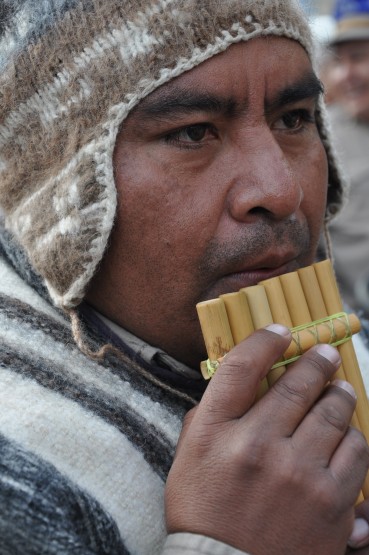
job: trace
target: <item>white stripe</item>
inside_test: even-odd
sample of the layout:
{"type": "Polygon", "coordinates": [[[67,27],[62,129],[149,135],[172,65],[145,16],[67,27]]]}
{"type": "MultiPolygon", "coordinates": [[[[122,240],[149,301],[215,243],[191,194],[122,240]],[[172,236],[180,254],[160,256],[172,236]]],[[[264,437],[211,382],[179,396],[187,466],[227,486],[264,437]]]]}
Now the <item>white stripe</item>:
{"type": "Polygon", "coordinates": [[[42,110],[35,110],[40,112],[40,118],[43,125],[46,128],[55,121],[55,120],[68,113],[71,107],[78,106],[91,95],[91,90],[86,81],[79,79],[80,91],[75,95],[71,97],[64,103],[59,102],[57,98],[47,99],[43,105],[42,110]]]}
{"type": "Polygon", "coordinates": [[[95,206],[92,211],[90,207],[79,212],[75,215],[70,215],[63,218],[54,225],[46,234],[42,236],[37,238],[35,242],[35,251],[42,251],[46,249],[55,239],[57,237],[61,235],[78,235],[81,230],[81,218],[83,214],[96,211],[95,206]]]}
{"type": "Polygon", "coordinates": [[[13,488],[17,491],[22,491],[28,495],[28,496],[33,497],[35,492],[34,489],[29,487],[25,484],[21,482],[15,480],[8,476],[3,476],[5,475],[0,474],[0,482],[5,485],[13,488]]]}
{"type": "Polygon", "coordinates": [[[41,359],[48,360],[52,354],[52,359],[55,364],[64,369],[61,376],[77,384],[81,382],[85,384],[87,388],[93,388],[108,397],[110,404],[117,406],[124,406],[128,402],[140,417],[151,422],[160,433],[166,436],[174,449],[182,426],[180,418],[174,415],[169,416],[167,410],[158,403],[151,400],[132,388],[129,382],[124,381],[86,357],[75,347],[66,347],[49,336],[27,324],[13,321],[7,318],[5,314],[0,314],[0,325],[2,341],[15,351],[19,351],[19,345],[22,345],[22,350],[27,353],[36,360],[41,359]]]}
{"type": "Polygon", "coordinates": [[[54,242],[55,238],[61,235],[78,235],[81,230],[83,224],[86,229],[86,221],[88,221],[95,215],[99,220],[101,217],[101,213],[104,209],[106,204],[106,196],[105,196],[100,202],[90,205],[79,211],[74,215],[69,215],[61,219],[42,236],[35,238],[34,244],[35,252],[44,250],[54,242]],[[87,220],[83,221],[85,217],[87,220]]]}
{"type": "MultiPolygon", "coordinates": [[[[100,138],[99,140],[88,143],[82,147],[61,171],[57,175],[50,178],[43,183],[39,185],[39,187],[35,192],[28,196],[22,201],[16,204],[15,210],[6,218],[6,225],[14,230],[17,235],[19,236],[23,235],[23,229],[18,225],[19,219],[23,212],[27,211],[28,207],[31,203],[36,202],[41,198],[50,187],[55,187],[72,175],[75,169],[82,160],[84,156],[91,156],[102,143],[104,141],[100,138]]],[[[70,187],[75,188],[76,184],[73,180],[70,187]]]]}
{"type": "MultiPolygon", "coordinates": [[[[150,52],[154,39],[150,35],[147,28],[139,27],[132,22],[128,21],[121,27],[111,31],[94,40],[92,44],[84,49],[82,53],[76,56],[71,71],[64,70],[57,75],[51,83],[43,88],[18,107],[17,111],[11,112],[0,129],[0,146],[4,145],[14,134],[16,130],[26,119],[30,113],[39,112],[41,121],[46,125],[63,113],[67,106],[60,103],[56,96],[64,92],[75,75],[86,70],[89,64],[93,61],[101,58],[107,50],[120,45],[122,40],[128,40],[125,51],[121,50],[126,62],[135,57],[140,53],[146,53],[150,52]],[[137,46],[130,51],[130,45],[138,45],[141,41],[145,42],[141,50],[137,46]]],[[[151,15],[165,9],[175,0],[160,0],[156,6],[150,7],[139,16],[143,25],[149,25],[151,15]]]]}
{"type": "Polygon", "coordinates": [[[122,60],[126,63],[129,61],[134,60],[137,56],[146,54],[150,51],[153,46],[159,43],[159,40],[145,31],[134,35],[130,30],[132,36],[130,39],[127,32],[127,37],[124,39],[128,42],[119,41],[124,43],[122,45],[120,48],[120,52],[122,60]],[[128,51],[129,51],[130,56],[126,56],[128,51]]]}
{"type": "Polygon", "coordinates": [[[56,214],[62,215],[66,215],[71,207],[74,209],[79,209],[80,205],[80,196],[78,187],[79,183],[79,179],[78,177],[69,183],[67,191],[66,191],[59,187],[52,199],[53,206],[55,210],[56,214]]]}
{"type": "Polygon", "coordinates": [[[44,458],[81,487],[89,492],[114,518],[129,550],[140,555],[159,555],[165,535],[163,512],[164,505],[163,496],[164,484],[130,442],[116,429],[71,401],[7,370],[2,370],[0,374],[0,428],[3,434],[44,458]]]}

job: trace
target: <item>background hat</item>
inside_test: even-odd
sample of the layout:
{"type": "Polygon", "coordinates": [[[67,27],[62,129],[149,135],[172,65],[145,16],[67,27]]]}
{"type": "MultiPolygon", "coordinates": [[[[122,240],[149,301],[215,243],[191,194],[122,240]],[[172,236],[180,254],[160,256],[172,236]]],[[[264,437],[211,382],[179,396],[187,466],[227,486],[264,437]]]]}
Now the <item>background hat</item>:
{"type": "Polygon", "coordinates": [[[353,40],[362,40],[369,39],[369,0],[338,0],[336,3],[334,13],[334,17],[336,21],[336,27],[331,42],[332,45],[353,40]]]}

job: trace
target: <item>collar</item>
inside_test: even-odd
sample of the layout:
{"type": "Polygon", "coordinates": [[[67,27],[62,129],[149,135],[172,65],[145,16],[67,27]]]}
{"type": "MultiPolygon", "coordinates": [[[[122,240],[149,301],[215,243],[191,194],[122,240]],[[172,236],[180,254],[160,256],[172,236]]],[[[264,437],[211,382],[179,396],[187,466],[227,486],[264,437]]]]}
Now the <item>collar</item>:
{"type": "Polygon", "coordinates": [[[151,345],[139,338],[109,319],[90,306],[89,307],[93,314],[108,327],[110,331],[126,344],[138,355],[143,359],[150,364],[158,364],[185,378],[197,380],[201,380],[202,378],[200,371],[195,370],[175,359],[159,348],[151,345]]]}

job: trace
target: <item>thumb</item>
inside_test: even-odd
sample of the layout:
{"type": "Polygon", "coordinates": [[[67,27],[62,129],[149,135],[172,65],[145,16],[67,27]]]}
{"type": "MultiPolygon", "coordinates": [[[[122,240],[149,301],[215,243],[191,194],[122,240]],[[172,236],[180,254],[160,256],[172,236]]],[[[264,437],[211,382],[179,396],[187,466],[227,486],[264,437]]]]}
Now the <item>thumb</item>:
{"type": "Polygon", "coordinates": [[[369,524],[365,519],[361,518],[355,518],[354,524],[352,532],[348,541],[348,546],[352,548],[357,549],[369,545],[369,524]]]}

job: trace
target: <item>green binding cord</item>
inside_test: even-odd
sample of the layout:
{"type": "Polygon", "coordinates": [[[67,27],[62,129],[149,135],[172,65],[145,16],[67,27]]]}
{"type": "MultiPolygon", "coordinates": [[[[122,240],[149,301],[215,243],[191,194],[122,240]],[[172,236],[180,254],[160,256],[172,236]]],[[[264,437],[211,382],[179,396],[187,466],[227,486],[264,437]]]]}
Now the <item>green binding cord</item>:
{"type": "MultiPolygon", "coordinates": [[[[305,330],[307,330],[311,332],[315,339],[315,344],[323,343],[319,341],[319,334],[317,326],[326,323],[330,325],[331,337],[328,343],[333,346],[337,346],[349,341],[352,337],[352,331],[349,322],[347,313],[342,312],[302,325],[290,328],[291,333],[299,332],[305,330]],[[345,324],[346,334],[344,338],[338,340],[335,333],[333,321],[337,319],[343,319],[345,324]]],[[[293,338],[293,340],[296,344],[300,352],[301,353],[289,359],[281,361],[273,365],[271,369],[274,369],[291,363],[299,359],[303,353],[299,341],[299,337],[297,334],[297,338],[293,338]]],[[[215,373],[219,366],[220,362],[218,361],[211,361],[209,358],[206,362],[208,375],[211,378],[215,373]]]]}
{"type": "Polygon", "coordinates": [[[216,359],[216,361],[212,361],[209,359],[207,359],[206,363],[207,367],[207,371],[210,378],[214,375],[220,364],[216,359]]]}
{"type": "MultiPolygon", "coordinates": [[[[319,340],[319,334],[316,326],[326,323],[330,325],[331,335],[331,339],[328,343],[333,346],[337,346],[343,344],[352,338],[352,331],[349,322],[347,313],[341,312],[336,314],[302,325],[291,328],[291,333],[293,333],[305,330],[310,331],[315,339],[315,344],[321,343],[319,340]],[[335,333],[333,321],[337,319],[344,319],[346,334],[344,338],[338,340],[335,333]]],[[[303,353],[298,343],[297,344],[300,348],[300,354],[285,360],[279,362],[273,365],[272,369],[287,365],[299,359],[303,353]]]]}

